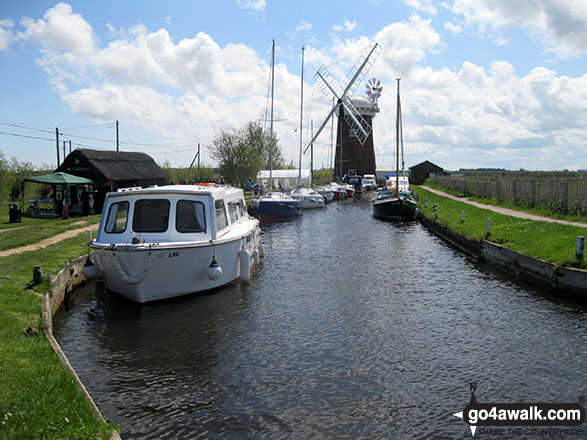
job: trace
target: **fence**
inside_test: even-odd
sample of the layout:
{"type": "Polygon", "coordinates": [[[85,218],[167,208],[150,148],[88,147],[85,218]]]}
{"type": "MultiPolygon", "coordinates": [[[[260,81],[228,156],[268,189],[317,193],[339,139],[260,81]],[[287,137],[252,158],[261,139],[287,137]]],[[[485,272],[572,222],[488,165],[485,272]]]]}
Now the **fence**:
{"type": "Polygon", "coordinates": [[[499,179],[492,179],[473,177],[437,176],[432,178],[437,185],[461,192],[465,195],[473,195],[479,197],[495,198],[499,200],[515,202],[515,204],[532,207],[539,206],[547,207],[554,211],[569,215],[587,216],[587,179],[529,179],[506,177],[499,179]]]}

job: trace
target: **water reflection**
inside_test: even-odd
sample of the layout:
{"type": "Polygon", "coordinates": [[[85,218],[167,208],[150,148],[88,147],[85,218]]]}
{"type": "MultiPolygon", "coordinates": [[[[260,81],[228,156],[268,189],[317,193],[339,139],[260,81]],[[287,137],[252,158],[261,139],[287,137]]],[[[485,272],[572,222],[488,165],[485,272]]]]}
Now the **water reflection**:
{"type": "Polygon", "coordinates": [[[448,438],[470,436],[467,425],[450,415],[462,409],[470,398],[468,383],[476,381],[480,401],[574,401],[584,386],[587,327],[587,307],[568,300],[562,300],[500,274],[453,250],[418,224],[396,225],[373,220],[369,203],[348,201],[329,205],[325,210],[307,212],[292,221],[263,224],[266,259],[249,284],[236,285],[215,293],[151,306],[138,306],[105,293],[99,284],[78,296],[67,313],[62,313],[55,330],[59,341],[105,416],[125,428],[124,438],[448,438]]]}

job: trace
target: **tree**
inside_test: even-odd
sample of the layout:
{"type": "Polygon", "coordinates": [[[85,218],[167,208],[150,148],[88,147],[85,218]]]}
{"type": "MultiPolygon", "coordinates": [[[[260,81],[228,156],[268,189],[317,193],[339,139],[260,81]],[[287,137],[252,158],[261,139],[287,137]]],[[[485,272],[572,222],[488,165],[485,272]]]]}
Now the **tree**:
{"type": "MultiPolygon", "coordinates": [[[[269,169],[269,156],[271,141],[268,133],[263,132],[261,125],[255,122],[249,122],[242,129],[229,131],[221,130],[214,138],[212,144],[208,149],[214,159],[218,161],[220,171],[226,182],[236,185],[242,185],[249,177],[254,178],[260,169],[269,169]]],[[[279,148],[277,137],[273,133],[273,146],[272,163],[274,170],[284,167],[284,161],[279,148]]]]}

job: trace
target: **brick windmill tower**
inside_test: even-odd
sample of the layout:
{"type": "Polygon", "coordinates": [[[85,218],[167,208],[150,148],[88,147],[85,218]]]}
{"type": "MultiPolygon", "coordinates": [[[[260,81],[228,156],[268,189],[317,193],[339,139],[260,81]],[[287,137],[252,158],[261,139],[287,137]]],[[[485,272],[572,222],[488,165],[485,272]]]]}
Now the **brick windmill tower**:
{"type": "Polygon", "coordinates": [[[334,98],[335,103],[308,144],[304,153],[319,135],[333,115],[338,115],[337,140],[334,167],[334,177],[342,178],[351,168],[361,175],[366,173],[375,174],[375,156],[371,126],[373,118],[378,111],[377,101],[382,89],[376,80],[371,80],[367,85],[368,90],[379,87],[378,94],[371,90],[372,94],[369,98],[364,97],[352,96],[356,88],[361,82],[375,61],[381,49],[377,42],[371,42],[348,73],[343,84],[339,84],[325,66],[321,66],[314,77],[324,94],[329,98],[334,98]],[[370,97],[377,95],[375,99],[370,97]]]}

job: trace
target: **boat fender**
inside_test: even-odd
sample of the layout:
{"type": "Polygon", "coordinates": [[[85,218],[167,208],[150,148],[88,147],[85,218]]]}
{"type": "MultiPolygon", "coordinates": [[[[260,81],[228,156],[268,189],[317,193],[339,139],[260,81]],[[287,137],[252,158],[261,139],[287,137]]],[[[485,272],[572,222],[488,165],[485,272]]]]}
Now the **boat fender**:
{"type": "Polygon", "coordinates": [[[222,275],[222,269],[220,265],[216,262],[215,258],[213,258],[211,263],[207,270],[207,275],[209,279],[214,281],[219,279],[222,275]]]}
{"type": "Polygon", "coordinates": [[[259,255],[262,259],[264,256],[264,247],[262,241],[259,241],[258,252],[259,250],[259,255]]]}
{"type": "Polygon", "coordinates": [[[251,277],[250,264],[250,255],[249,251],[243,248],[239,253],[240,271],[240,277],[241,281],[249,281],[251,277]]]}
{"type": "Polygon", "coordinates": [[[93,263],[89,257],[88,257],[82,269],[82,273],[85,278],[89,279],[102,278],[103,275],[100,269],[93,263]]]}
{"type": "Polygon", "coordinates": [[[255,249],[253,253],[253,258],[256,265],[258,265],[260,261],[259,256],[259,250],[257,249],[255,249]]]}

